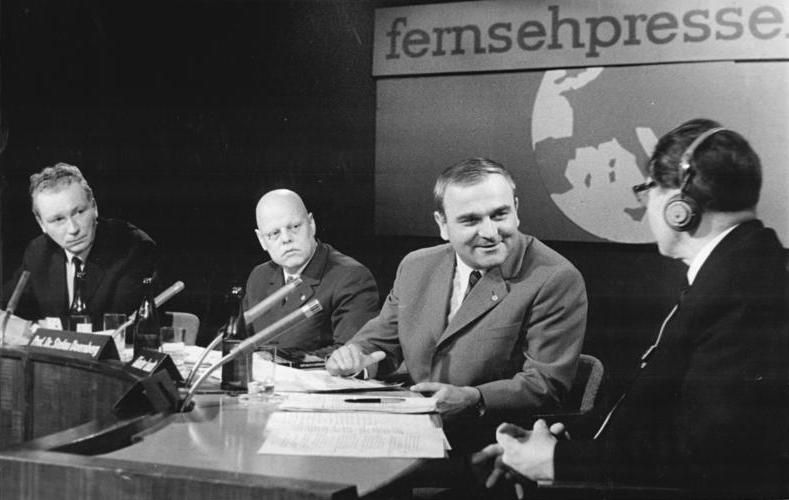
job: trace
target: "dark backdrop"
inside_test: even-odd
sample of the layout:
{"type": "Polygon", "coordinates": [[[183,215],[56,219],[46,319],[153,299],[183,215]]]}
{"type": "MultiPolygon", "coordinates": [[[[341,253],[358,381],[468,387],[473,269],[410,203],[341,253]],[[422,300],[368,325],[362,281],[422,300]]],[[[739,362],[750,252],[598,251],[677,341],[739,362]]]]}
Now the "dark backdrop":
{"type": "MultiPolygon", "coordinates": [[[[38,233],[26,193],[29,174],[62,160],[80,166],[93,186],[102,216],[125,218],[148,232],[162,248],[161,287],[179,278],[188,286],[167,308],[194,312],[202,318],[201,344],[213,336],[223,317],[221,297],[231,284],[244,280],[252,266],[265,258],[254,235],[254,204],[261,193],[275,187],[289,187],[300,193],[316,217],[319,236],[370,266],[384,294],[390,287],[398,260],[409,250],[439,241],[431,238],[377,237],[373,225],[373,190],[375,126],[375,81],[370,77],[374,7],[418,2],[339,0],[213,0],[109,2],[105,0],[3,0],[0,35],[2,131],[9,135],[0,159],[2,171],[2,259],[6,279],[19,263],[26,242],[38,233]]],[[[654,246],[549,242],[582,270],[590,293],[590,321],[585,350],[601,357],[618,386],[636,365],[636,356],[652,339],[675,294],[681,267],[658,256],[654,246]]]]}

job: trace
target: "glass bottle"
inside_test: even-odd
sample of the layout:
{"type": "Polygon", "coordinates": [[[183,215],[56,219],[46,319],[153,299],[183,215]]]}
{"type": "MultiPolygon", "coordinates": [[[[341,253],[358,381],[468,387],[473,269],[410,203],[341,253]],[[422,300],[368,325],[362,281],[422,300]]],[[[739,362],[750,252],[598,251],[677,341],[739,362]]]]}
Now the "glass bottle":
{"type": "Polygon", "coordinates": [[[143,280],[143,300],[137,311],[135,320],[132,331],[133,331],[134,358],[138,356],[140,349],[161,350],[160,326],[159,319],[153,296],[153,277],[148,277],[143,280]]]}
{"type": "MultiPolygon", "coordinates": [[[[222,345],[222,355],[224,356],[229,353],[241,343],[248,336],[241,305],[244,294],[244,286],[232,286],[226,297],[226,304],[228,315],[227,322],[220,331],[223,336],[222,345]]],[[[247,391],[247,381],[252,377],[252,355],[251,351],[240,356],[222,366],[222,389],[226,390],[247,391]]]]}
{"type": "Polygon", "coordinates": [[[83,268],[78,271],[75,271],[73,297],[69,308],[67,329],[75,331],[79,330],[82,331],[86,330],[91,332],[91,322],[87,310],[87,304],[84,298],[86,281],[86,274],[83,268]],[[79,327],[80,324],[84,324],[86,326],[79,327]]]}

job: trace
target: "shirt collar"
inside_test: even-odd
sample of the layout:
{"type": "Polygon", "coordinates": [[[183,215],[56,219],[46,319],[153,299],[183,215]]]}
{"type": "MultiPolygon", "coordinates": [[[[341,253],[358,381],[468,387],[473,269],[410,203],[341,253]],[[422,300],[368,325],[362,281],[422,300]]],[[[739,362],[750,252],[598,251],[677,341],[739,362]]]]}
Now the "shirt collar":
{"type": "Polygon", "coordinates": [[[86,263],[89,254],[91,249],[90,248],[82,255],[78,255],[74,254],[69,251],[64,249],[64,254],[65,252],[67,266],[73,266],[73,258],[75,257],[79,258],[83,265],[86,263]]]}
{"type": "MultiPolygon", "coordinates": [[[[469,276],[474,269],[466,264],[456,253],[456,275],[460,281],[461,284],[467,284],[468,282],[469,276]]],[[[485,270],[477,270],[483,275],[485,274],[485,270]]]]}
{"type": "Polygon", "coordinates": [[[318,245],[316,240],[316,243],[313,248],[312,253],[305,263],[297,270],[297,272],[292,274],[287,272],[284,268],[282,268],[284,281],[287,283],[289,277],[299,278],[314,257],[317,252],[318,245]]]}
{"type": "Polygon", "coordinates": [[[692,261],[687,271],[687,276],[688,284],[692,285],[701,267],[716,247],[732,230],[736,228],[739,224],[736,224],[722,232],[703,246],[692,261]]]}

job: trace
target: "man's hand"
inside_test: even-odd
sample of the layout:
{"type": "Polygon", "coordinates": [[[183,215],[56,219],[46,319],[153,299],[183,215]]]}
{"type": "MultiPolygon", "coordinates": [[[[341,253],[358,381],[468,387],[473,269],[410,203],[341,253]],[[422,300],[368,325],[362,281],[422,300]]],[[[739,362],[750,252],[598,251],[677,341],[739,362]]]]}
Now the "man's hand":
{"type": "Polygon", "coordinates": [[[481,395],[478,389],[466,386],[460,387],[444,383],[430,382],[423,382],[414,385],[409,389],[415,392],[432,393],[436,400],[436,405],[437,411],[443,415],[449,415],[457,413],[477,403],[481,395]]]}
{"type": "Polygon", "coordinates": [[[340,376],[354,376],[369,366],[379,362],[385,358],[385,353],[382,351],[376,351],[368,355],[363,353],[358,345],[354,344],[347,344],[334,351],[326,362],[326,369],[331,375],[340,376]]]}
{"type": "Polygon", "coordinates": [[[511,428],[516,427],[509,424],[501,424],[496,432],[496,439],[502,450],[501,458],[504,465],[508,466],[520,474],[534,481],[543,480],[554,480],[554,451],[557,439],[551,432],[544,420],[540,419],[536,421],[531,431],[526,432],[524,436],[519,433],[515,436],[511,428]]]}
{"type": "MultiPolygon", "coordinates": [[[[560,423],[553,424],[549,430],[544,420],[538,420],[531,431],[527,431],[513,424],[503,423],[497,429],[496,435],[497,443],[489,445],[478,452],[472,455],[472,463],[477,464],[494,461],[493,469],[486,481],[486,486],[490,488],[501,479],[517,481],[522,476],[532,480],[552,480],[554,476],[553,465],[553,453],[556,441],[556,436],[566,435],[564,425],[560,423]]],[[[522,489],[516,488],[519,498],[522,498],[522,489]]]]}

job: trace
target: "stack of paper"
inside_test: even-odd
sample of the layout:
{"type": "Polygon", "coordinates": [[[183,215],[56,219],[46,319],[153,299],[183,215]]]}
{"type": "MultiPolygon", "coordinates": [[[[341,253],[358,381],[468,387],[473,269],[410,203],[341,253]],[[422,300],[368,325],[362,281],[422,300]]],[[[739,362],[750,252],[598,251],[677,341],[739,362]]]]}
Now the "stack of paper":
{"type": "Polygon", "coordinates": [[[410,415],[355,412],[321,413],[274,412],[270,417],[264,435],[264,442],[258,453],[267,454],[357,457],[423,458],[441,458],[445,457],[446,441],[443,431],[434,424],[429,415],[410,415]]]}

